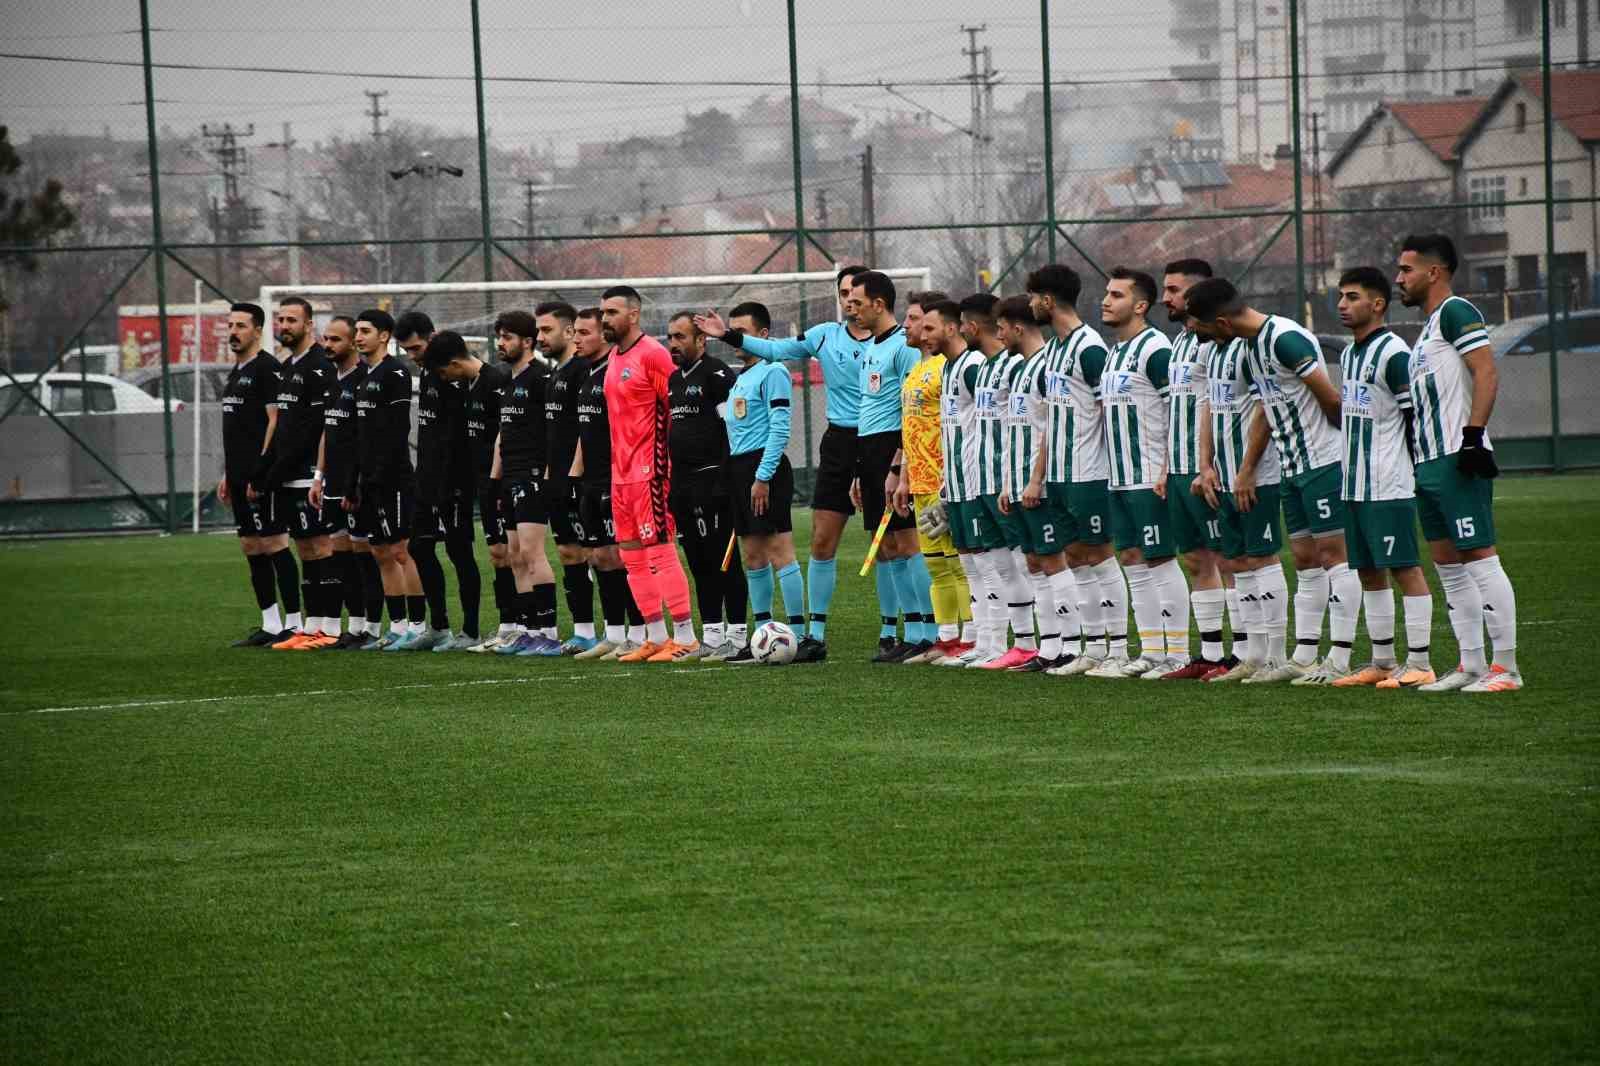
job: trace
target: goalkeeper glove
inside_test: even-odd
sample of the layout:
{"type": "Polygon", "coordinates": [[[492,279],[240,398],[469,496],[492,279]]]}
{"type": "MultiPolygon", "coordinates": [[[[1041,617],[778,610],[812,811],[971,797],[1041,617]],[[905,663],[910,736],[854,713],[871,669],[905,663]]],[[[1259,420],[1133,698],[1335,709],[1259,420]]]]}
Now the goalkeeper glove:
{"type": "Polygon", "coordinates": [[[929,539],[936,539],[943,536],[949,532],[948,518],[945,506],[941,503],[937,503],[918,512],[917,521],[919,530],[929,539]]]}
{"type": "Polygon", "coordinates": [[[1460,472],[1470,477],[1494,479],[1500,473],[1492,451],[1484,443],[1485,429],[1480,426],[1467,426],[1463,428],[1461,447],[1457,454],[1457,465],[1460,472]]]}

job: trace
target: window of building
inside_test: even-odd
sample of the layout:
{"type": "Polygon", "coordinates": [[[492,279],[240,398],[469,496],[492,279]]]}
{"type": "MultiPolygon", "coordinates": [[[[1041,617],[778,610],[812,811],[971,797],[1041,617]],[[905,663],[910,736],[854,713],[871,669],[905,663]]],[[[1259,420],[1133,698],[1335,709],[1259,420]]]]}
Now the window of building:
{"type": "Polygon", "coordinates": [[[1526,133],[1527,119],[1527,109],[1526,104],[1522,102],[1517,102],[1514,108],[1514,129],[1517,134],[1526,133]]]}
{"type": "Polygon", "coordinates": [[[1476,176],[1469,179],[1469,219],[1479,231],[1499,232],[1504,226],[1506,182],[1505,176],[1476,176]]]}
{"type": "Polygon", "coordinates": [[[1571,179],[1559,179],[1554,182],[1554,196],[1558,201],[1566,198],[1569,202],[1558,202],[1553,205],[1553,218],[1557,221],[1570,221],[1573,217],[1573,204],[1569,201],[1573,194],[1571,179]]]}
{"type": "Polygon", "coordinates": [[[1537,5],[1529,0],[1523,0],[1514,6],[1513,11],[1515,34],[1519,37],[1529,37],[1534,35],[1537,9],[1537,5]]]}
{"type": "Polygon", "coordinates": [[[1567,27],[1567,7],[1566,0],[1554,0],[1551,6],[1552,18],[1555,28],[1561,29],[1567,27]]]}
{"type": "Polygon", "coordinates": [[[1518,198],[1526,198],[1528,195],[1528,180],[1525,176],[1518,179],[1518,198]]]}
{"type": "Polygon", "coordinates": [[[1209,61],[1211,57],[1211,49],[1209,45],[1200,45],[1198,48],[1198,58],[1202,61],[1209,61]]]}

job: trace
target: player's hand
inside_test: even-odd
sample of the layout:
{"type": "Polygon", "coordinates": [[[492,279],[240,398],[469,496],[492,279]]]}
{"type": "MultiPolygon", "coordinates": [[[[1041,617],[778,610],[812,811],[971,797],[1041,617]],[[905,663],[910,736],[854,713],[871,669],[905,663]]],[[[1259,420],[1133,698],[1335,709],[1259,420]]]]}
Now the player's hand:
{"type": "Polygon", "coordinates": [[[770,486],[768,482],[757,480],[751,486],[751,501],[752,513],[756,516],[763,516],[767,511],[770,493],[770,486]]]}
{"type": "Polygon", "coordinates": [[[904,516],[910,514],[910,494],[903,478],[900,484],[888,495],[897,514],[904,516]]]}
{"type": "Polygon", "coordinates": [[[694,325],[705,335],[715,338],[722,338],[728,331],[728,327],[716,310],[708,308],[703,314],[697,314],[693,316],[694,325]]]}
{"type": "Polygon", "coordinates": [[[1457,454],[1457,468],[1465,476],[1489,479],[1497,477],[1499,470],[1492,451],[1484,442],[1485,428],[1480,426],[1467,426],[1463,428],[1461,447],[1457,454]]]}
{"type": "Polygon", "coordinates": [[[997,499],[998,507],[1002,514],[1009,514],[1011,509],[1011,501],[1009,493],[1003,490],[998,495],[997,499]]]}
{"type": "Polygon", "coordinates": [[[246,499],[253,502],[260,498],[261,494],[256,489],[253,483],[246,486],[246,499]]]}
{"type": "Polygon", "coordinates": [[[359,505],[357,499],[347,496],[341,500],[341,508],[347,513],[355,513],[358,509],[359,505]]]}
{"type": "Polygon", "coordinates": [[[1027,509],[1037,508],[1042,503],[1043,493],[1043,485],[1041,481],[1031,480],[1024,489],[1021,498],[1022,506],[1027,509]]]}
{"type": "Polygon", "coordinates": [[[225,505],[230,504],[230,496],[228,480],[225,476],[219,480],[217,491],[217,495],[220,501],[225,505]]]}
{"type": "Polygon", "coordinates": [[[1255,504],[1257,499],[1256,486],[1256,474],[1253,468],[1241,467],[1235,476],[1233,487],[1233,494],[1238,510],[1243,513],[1249,512],[1255,504]]]}
{"type": "Polygon", "coordinates": [[[851,501],[854,507],[858,510],[862,510],[862,501],[859,478],[852,479],[849,495],[851,501]]]}
{"type": "Polygon", "coordinates": [[[1153,485],[1153,490],[1157,497],[1163,500],[1167,499],[1167,473],[1164,471],[1155,478],[1153,485]]]}
{"type": "Polygon", "coordinates": [[[319,478],[313,481],[308,493],[308,499],[312,507],[319,509],[323,506],[324,499],[323,486],[323,481],[319,478]]]}
{"type": "Polygon", "coordinates": [[[1218,506],[1218,479],[1214,469],[1209,468],[1201,472],[1191,484],[1191,492],[1204,498],[1208,506],[1215,510],[1218,506]]]}

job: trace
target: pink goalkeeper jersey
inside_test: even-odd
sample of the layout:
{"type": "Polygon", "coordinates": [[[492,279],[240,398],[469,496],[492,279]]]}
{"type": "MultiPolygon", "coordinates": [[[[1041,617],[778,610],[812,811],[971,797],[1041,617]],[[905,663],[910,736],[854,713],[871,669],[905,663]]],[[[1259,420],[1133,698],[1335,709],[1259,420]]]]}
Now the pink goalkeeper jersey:
{"type": "Polygon", "coordinates": [[[616,485],[641,483],[656,480],[667,481],[670,475],[668,439],[671,418],[668,400],[668,380],[676,368],[669,351],[653,337],[642,334],[626,351],[614,350],[607,369],[604,384],[611,439],[612,482],[616,485]]]}

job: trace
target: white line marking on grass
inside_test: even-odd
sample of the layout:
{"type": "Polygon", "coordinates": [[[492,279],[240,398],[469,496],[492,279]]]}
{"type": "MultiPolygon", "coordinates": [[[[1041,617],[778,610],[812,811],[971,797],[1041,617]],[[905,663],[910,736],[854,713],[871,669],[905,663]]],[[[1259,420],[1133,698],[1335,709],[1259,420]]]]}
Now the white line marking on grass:
{"type": "MultiPolygon", "coordinates": [[[[614,672],[492,678],[442,682],[418,682],[354,689],[326,689],[289,691],[266,693],[250,693],[205,697],[176,697],[85,705],[69,705],[0,712],[0,716],[16,716],[28,714],[55,714],[88,711],[125,710],[155,707],[237,702],[251,700],[269,700],[316,696],[363,696],[390,691],[447,689],[468,687],[604,680],[636,676],[642,672],[630,670],[614,672]]],[[[729,667],[703,667],[691,670],[658,671],[658,677],[682,677],[724,671],[729,667]]]]}
{"type": "Polygon", "coordinates": [[[1165,775],[1146,778],[1120,778],[1056,783],[1053,788],[1064,790],[1080,790],[1136,786],[1151,787],[1218,784],[1223,782],[1304,777],[1363,778],[1420,784],[1501,787],[1511,786],[1566,793],[1582,790],[1587,786],[1554,782],[1541,779],[1511,778],[1392,765],[1362,765],[1334,764],[1320,766],[1256,767],[1211,773],[1165,775]]]}

